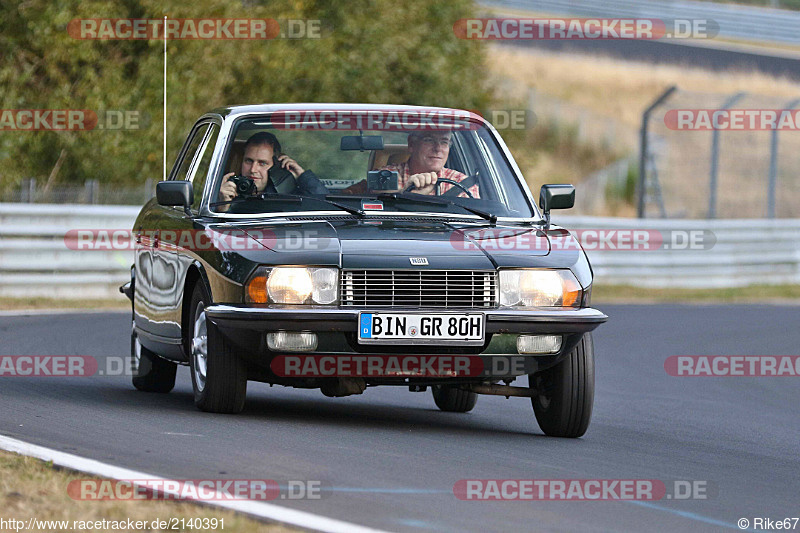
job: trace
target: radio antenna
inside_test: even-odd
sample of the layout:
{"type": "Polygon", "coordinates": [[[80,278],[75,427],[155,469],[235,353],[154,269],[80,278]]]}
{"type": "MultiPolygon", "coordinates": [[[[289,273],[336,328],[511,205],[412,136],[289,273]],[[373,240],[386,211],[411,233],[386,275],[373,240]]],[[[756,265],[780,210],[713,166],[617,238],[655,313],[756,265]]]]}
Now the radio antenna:
{"type": "Polygon", "coordinates": [[[166,33],[167,16],[164,16],[164,24],[163,28],[164,34],[164,61],[163,84],[163,152],[162,175],[162,180],[166,181],[167,177],[166,173],[167,145],[167,31],[166,33]]]}

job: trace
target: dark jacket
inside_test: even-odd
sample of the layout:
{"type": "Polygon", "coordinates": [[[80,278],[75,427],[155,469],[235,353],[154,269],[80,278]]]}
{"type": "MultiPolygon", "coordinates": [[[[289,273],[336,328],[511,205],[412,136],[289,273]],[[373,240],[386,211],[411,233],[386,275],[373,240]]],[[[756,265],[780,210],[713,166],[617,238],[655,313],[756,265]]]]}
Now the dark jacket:
{"type": "Polygon", "coordinates": [[[288,175],[276,185],[273,180],[273,176],[271,176],[263,192],[270,193],[295,194],[298,195],[324,195],[329,192],[316,175],[310,170],[305,170],[301,175],[296,178],[287,172],[288,175]],[[294,180],[295,185],[292,189],[290,180],[294,180]]]}

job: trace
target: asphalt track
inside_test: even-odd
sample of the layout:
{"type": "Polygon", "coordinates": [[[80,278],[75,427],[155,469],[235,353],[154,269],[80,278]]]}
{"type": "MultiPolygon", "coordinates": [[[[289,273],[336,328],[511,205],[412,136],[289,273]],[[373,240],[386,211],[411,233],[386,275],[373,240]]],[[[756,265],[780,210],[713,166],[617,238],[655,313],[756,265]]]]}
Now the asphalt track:
{"type": "Polygon", "coordinates": [[[793,79],[800,79],[800,58],[779,51],[769,52],[746,51],[727,47],[722,44],[711,43],[707,46],[682,44],[674,41],[620,40],[598,40],[594,41],[566,40],[515,40],[502,42],[503,44],[551,51],[606,56],[635,61],[641,61],[653,64],[667,64],[683,66],[690,66],[721,71],[733,70],[747,72],[753,71],[793,79]]]}
{"type": "MultiPolygon", "coordinates": [[[[127,377],[0,377],[0,434],[135,470],[178,479],[227,478],[268,478],[283,483],[287,480],[322,480],[324,489],[321,500],[275,501],[279,504],[388,531],[735,531],[738,518],[800,516],[800,425],[798,405],[800,377],[671,377],[664,372],[664,360],[671,355],[798,355],[800,307],[759,305],[723,306],[599,306],[611,319],[595,332],[597,386],[594,417],[586,436],[577,440],[549,438],[541,435],[527,399],[482,396],[472,414],[439,413],[429,393],[411,393],[399,388],[372,388],[363,395],[330,400],[317,391],[303,391],[250,383],[246,412],[232,417],[198,412],[192,404],[188,369],[180,368],[176,390],[167,396],[135,392],[127,377]],[[630,479],[691,480],[708,482],[707,500],[640,502],[600,501],[482,502],[457,500],[452,491],[456,480],[475,479],[630,479]]],[[[128,354],[129,315],[121,313],[22,316],[0,316],[0,355],[90,355],[100,359],[128,354]]]]}

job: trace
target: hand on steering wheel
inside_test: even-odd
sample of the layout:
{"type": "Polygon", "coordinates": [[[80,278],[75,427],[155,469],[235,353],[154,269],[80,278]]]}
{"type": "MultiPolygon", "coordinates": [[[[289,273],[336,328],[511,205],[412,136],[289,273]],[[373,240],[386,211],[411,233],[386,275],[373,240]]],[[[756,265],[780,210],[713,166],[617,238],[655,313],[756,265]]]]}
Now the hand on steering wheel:
{"type": "Polygon", "coordinates": [[[439,183],[447,183],[459,188],[465,192],[470,198],[474,198],[474,197],[467,188],[460,184],[459,182],[445,178],[439,178],[435,184],[435,191],[437,196],[441,196],[441,193],[439,191],[439,183]]]}

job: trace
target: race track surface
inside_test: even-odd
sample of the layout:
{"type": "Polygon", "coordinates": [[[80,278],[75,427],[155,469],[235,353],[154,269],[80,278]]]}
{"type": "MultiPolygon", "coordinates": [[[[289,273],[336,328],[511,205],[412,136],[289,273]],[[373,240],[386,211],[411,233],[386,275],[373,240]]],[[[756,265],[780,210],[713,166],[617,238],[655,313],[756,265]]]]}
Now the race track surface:
{"type": "MultiPolygon", "coordinates": [[[[359,396],[331,400],[315,390],[297,390],[249,383],[247,410],[234,416],[204,414],[193,407],[189,370],[181,366],[175,391],[165,396],[134,391],[128,377],[0,377],[0,434],[135,470],[177,479],[226,478],[269,478],[284,484],[287,480],[322,480],[322,499],[274,503],[389,531],[733,531],[741,517],[793,518],[800,514],[800,425],[798,404],[800,377],[671,377],[663,370],[669,355],[798,355],[800,307],[757,305],[695,306],[667,305],[599,306],[611,319],[595,332],[597,390],[593,420],[586,436],[578,440],[549,438],[540,433],[528,399],[481,396],[473,413],[451,414],[437,411],[430,394],[398,388],[374,388],[359,396]],[[456,480],[471,479],[642,479],[705,481],[709,497],[704,500],[640,502],[600,501],[459,501],[452,492],[456,480]]],[[[125,313],[0,316],[0,355],[90,355],[102,361],[106,356],[125,356],[129,349],[129,315],[125,313]]]]}
{"type": "Polygon", "coordinates": [[[768,50],[760,51],[748,51],[727,47],[723,44],[697,45],[675,42],[620,39],[622,40],[518,40],[502,42],[508,46],[518,46],[551,51],[613,57],[633,61],[639,61],[655,64],[665,64],[696,67],[710,70],[725,71],[759,72],[773,76],[800,79],[800,59],[793,55],[768,50]]]}

